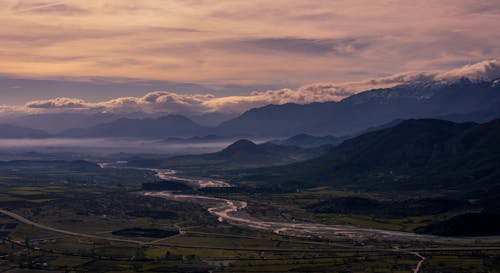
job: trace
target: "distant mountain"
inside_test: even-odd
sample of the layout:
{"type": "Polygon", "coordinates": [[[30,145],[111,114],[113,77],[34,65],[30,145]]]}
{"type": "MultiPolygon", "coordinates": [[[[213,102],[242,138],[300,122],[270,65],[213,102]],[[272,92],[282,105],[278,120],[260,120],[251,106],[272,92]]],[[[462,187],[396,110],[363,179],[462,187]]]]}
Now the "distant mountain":
{"type": "Polygon", "coordinates": [[[325,131],[332,131],[325,128],[317,127],[315,130],[312,125],[317,124],[318,118],[323,120],[327,117],[332,117],[336,102],[328,102],[326,103],[315,103],[303,105],[294,104],[274,105],[270,105],[259,108],[254,108],[231,120],[224,122],[217,127],[217,133],[223,135],[240,134],[238,135],[273,136],[279,137],[286,136],[292,136],[303,132],[310,134],[322,135],[329,134],[325,131]]]}
{"type": "Polygon", "coordinates": [[[130,162],[131,165],[181,169],[186,166],[191,169],[199,167],[205,168],[209,166],[215,168],[220,167],[224,168],[265,166],[285,164],[309,159],[320,156],[329,150],[332,146],[326,145],[319,147],[307,149],[294,146],[287,146],[277,145],[272,143],[256,144],[248,140],[243,139],[235,142],[219,152],[207,154],[178,156],[165,159],[149,159],[130,162]]]}
{"type": "Polygon", "coordinates": [[[188,116],[188,118],[199,124],[203,126],[217,126],[221,123],[228,120],[232,119],[238,116],[240,114],[230,113],[210,112],[212,113],[208,113],[195,115],[188,116]]]}
{"type": "Polygon", "coordinates": [[[217,128],[217,134],[242,134],[264,136],[288,136],[303,133],[318,135],[348,135],[362,131],[367,128],[381,125],[397,119],[447,117],[451,119],[461,119],[465,121],[485,121],[500,117],[500,85],[493,82],[480,82],[463,79],[452,83],[434,82],[418,82],[397,86],[392,88],[371,90],[351,96],[339,102],[314,103],[305,105],[292,104],[278,105],[271,105],[250,110],[236,118],[223,123],[217,128]]]}
{"type": "Polygon", "coordinates": [[[231,137],[224,137],[210,134],[210,135],[199,136],[182,138],[178,137],[169,137],[163,140],[163,142],[168,143],[203,143],[218,142],[235,140],[235,138],[231,137]]]}
{"type": "Polygon", "coordinates": [[[51,136],[48,133],[41,130],[34,129],[21,127],[8,124],[0,124],[0,138],[16,139],[21,138],[42,138],[51,136]]]}
{"type": "Polygon", "coordinates": [[[278,140],[274,140],[268,141],[271,143],[288,146],[296,146],[304,148],[308,148],[317,147],[325,145],[336,146],[340,144],[344,141],[350,138],[363,134],[384,129],[389,128],[395,126],[404,121],[401,119],[397,119],[392,121],[378,126],[370,127],[358,133],[351,135],[347,135],[339,137],[333,136],[314,136],[307,134],[302,133],[291,137],[286,139],[278,140]]]}
{"type": "Polygon", "coordinates": [[[199,115],[191,115],[192,119],[183,116],[173,115],[169,118],[157,118],[160,114],[135,113],[119,114],[79,114],[73,113],[33,115],[0,119],[0,123],[42,130],[65,137],[144,137],[148,138],[183,137],[191,137],[207,135],[217,135],[223,137],[243,138],[262,137],[287,137],[299,134],[316,135],[351,136],[366,132],[368,128],[377,128],[393,121],[412,118],[436,118],[462,122],[468,121],[485,122],[500,117],[500,84],[496,81],[482,82],[464,79],[452,82],[414,82],[390,88],[372,90],[356,94],[338,102],[313,103],[304,105],[295,104],[271,105],[253,109],[229,120],[233,116],[221,113],[211,113],[199,115]]]}
{"type": "Polygon", "coordinates": [[[0,118],[0,123],[10,124],[17,126],[42,130],[52,134],[57,134],[72,129],[82,129],[117,120],[121,118],[137,119],[152,118],[156,118],[165,115],[165,114],[158,113],[152,114],[140,112],[134,112],[132,113],[121,113],[117,114],[107,113],[96,113],[92,114],[86,113],[61,113],[39,114],[33,114],[21,116],[6,117],[0,118]]]}
{"type": "Polygon", "coordinates": [[[123,118],[107,123],[101,124],[84,129],[74,129],[63,132],[61,135],[67,137],[130,137],[153,138],[180,137],[192,136],[202,134],[206,129],[198,124],[183,116],[179,115],[169,115],[157,118],[151,118],[137,119],[123,118]]]}
{"type": "Polygon", "coordinates": [[[87,128],[98,124],[112,121],[120,118],[120,116],[109,114],[89,114],[67,113],[58,113],[56,114],[38,114],[15,117],[5,119],[4,122],[17,126],[42,130],[51,133],[59,133],[65,130],[76,128],[87,128]]]}
{"type": "Polygon", "coordinates": [[[253,180],[268,184],[272,183],[295,187],[305,187],[323,185],[332,185],[362,189],[395,191],[404,189],[411,190],[452,189],[456,192],[487,193],[500,192],[500,119],[483,124],[469,123],[456,123],[440,120],[423,119],[419,120],[407,120],[393,127],[364,134],[348,140],[330,150],[327,154],[311,160],[281,167],[255,170],[242,180],[253,180]]]}
{"type": "Polygon", "coordinates": [[[306,134],[299,134],[289,138],[281,140],[273,140],[269,142],[272,143],[287,146],[296,146],[304,148],[318,147],[324,145],[330,145],[334,146],[343,142],[347,137],[323,136],[314,136],[306,134]]]}
{"type": "Polygon", "coordinates": [[[500,107],[497,106],[499,105],[495,105],[489,109],[486,109],[468,113],[459,113],[446,115],[437,117],[437,118],[442,119],[449,120],[455,122],[465,122],[472,121],[482,123],[487,122],[500,117],[500,107]]]}
{"type": "Polygon", "coordinates": [[[278,164],[286,162],[291,162],[295,161],[303,155],[307,157],[304,153],[303,149],[297,147],[276,145],[271,143],[266,143],[258,145],[248,140],[239,140],[229,146],[221,151],[213,154],[207,155],[206,158],[213,160],[221,160],[229,163],[234,162],[240,164],[278,164]]]}

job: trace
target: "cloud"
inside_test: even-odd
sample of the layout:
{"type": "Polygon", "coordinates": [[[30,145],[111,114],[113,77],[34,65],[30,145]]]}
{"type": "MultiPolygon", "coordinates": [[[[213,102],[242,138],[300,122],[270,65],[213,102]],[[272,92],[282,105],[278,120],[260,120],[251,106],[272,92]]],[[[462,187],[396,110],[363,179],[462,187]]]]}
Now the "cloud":
{"type": "Polygon", "coordinates": [[[67,98],[59,98],[44,100],[31,101],[22,106],[29,111],[38,112],[42,111],[57,112],[73,111],[96,112],[123,113],[137,112],[156,113],[154,112],[174,113],[194,113],[203,112],[209,110],[202,104],[206,101],[214,98],[213,95],[207,94],[184,95],[163,91],[148,92],[144,97],[123,97],[101,102],[87,102],[81,99],[67,98]]]}
{"type": "Polygon", "coordinates": [[[14,116],[21,115],[29,113],[24,107],[15,106],[7,105],[0,105],[0,116],[14,116]]]}
{"type": "Polygon", "coordinates": [[[16,13],[34,13],[47,14],[70,15],[80,15],[85,14],[90,12],[85,9],[75,6],[73,6],[63,3],[63,1],[39,2],[34,2],[36,3],[31,2],[23,1],[14,6],[13,9],[16,13]]]}
{"type": "Polygon", "coordinates": [[[367,42],[363,42],[359,39],[349,38],[351,39],[309,39],[296,37],[272,38],[244,39],[236,43],[228,43],[233,47],[239,47],[241,49],[250,51],[265,50],[276,52],[299,54],[314,55],[339,54],[348,54],[353,53],[363,48],[367,45],[367,42]]]}
{"type": "Polygon", "coordinates": [[[318,83],[304,86],[297,89],[286,89],[262,91],[253,92],[250,96],[233,96],[208,100],[204,104],[213,111],[223,111],[236,112],[268,104],[280,104],[293,103],[304,104],[316,102],[339,101],[345,98],[364,91],[379,88],[390,88],[398,85],[423,82],[452,82],[463,78],[467,78],[471,80],[494,80],[500,78],[500,61],[495,59],[485,61],[444,72],[412,72],[396,74],[391,76],[355,82],[337,83],[318,83]]]}
{"type": "Polygon", "coordinates": [[[195,113],[207,111],[203,105],[204,102],[214,98],[214,96],[210,94],[197,94],[191,95],[179,94],[163,91],[157,91],[155,92],[151,92],[140,98],[130,97],[114,99],[106,102],[98,103],[98,105],[103,107],[110,112],[127,112],[140,111],[152,113],[155,112],[182,113],[195,113]]]}
{"type": "Polygon", "coordinates": [[[472,80],[495,80],[500,78],[500,61],[494,59],[484,61],[474,64],[464,66],[460,68],[454,69],[450,71],[444,72],[439,73],[435,76],[436,80],[442,79],[443,80],[455,80],[463,77],[468,78],[472,80]]]}
{"type": "Polygon", "coordinates": [[[118,0],[96,1],[72,0],[61,1],[41,0],[1,0],[0,5],[0,25],[9,27],[0,28],[0,73],[25,78],[58,78],[62,77],[81,78],[99,77],[188,82],[207,85],[222,84],[297,86],[313,82],[361,81],[361,75],[373,78],[405,71],[422,71],[451,67],[453,63],[467,63],[500,56],[500,36],[496,26],[500,20],[500,3],[494,0],[390,1],[377,2],[368,0],[342,1],[277,0],[233,1],[170,0],[166,1],[144,0],[118,0]],[[136,60],[132,66],[128,60],[136,60]]]}
{"type": "Polygon", "coordinates": [[[49,109],[84,109],[88,108],[92,105],[84,101],[79,99],[69,98],[54,98],[56,99],[44,100],[40,100],[28,102],[25,106],[28,108],[49,109]]]}
{"type": "Polygon", "coordinates": [[[404,84],[427,82],[453,82],[465,77],[474,80],[494,80],[500,78],[500,61],[493,59],[465,66],[447,71],[421,72],[410,72],[356,82],[334,83],[317,83],[303,86],[296,89],[285,88],[276,90],[255,91],[248,95],[217,97],[211,94],[181,94],[165,91],[158,91],[150,92],[141,97],[122,97],[100,102],[88,102],[82,99],[68,98],[59,98],[44,100],[31,101],[22,106],[0,106],[0,114],[9,115],[23,113],[81,112],[86,113],[130,113],[134,112],[195,114],[211,112],[239,113],[252,108],[272,104],[282,104],[291,103],[306,104],[316,102],[339,101],[345,98],[363,91],[379,88],[386,88],[404,84]]]}
{"type": "Polygon", "coordinates": [[[500,6],[498,5],[498,1],[494,0],[485,0],[481,1],[475,1],[466,5],[466,7],[463,12],[465,14],[497,14],[500,10],[500,6]]]}

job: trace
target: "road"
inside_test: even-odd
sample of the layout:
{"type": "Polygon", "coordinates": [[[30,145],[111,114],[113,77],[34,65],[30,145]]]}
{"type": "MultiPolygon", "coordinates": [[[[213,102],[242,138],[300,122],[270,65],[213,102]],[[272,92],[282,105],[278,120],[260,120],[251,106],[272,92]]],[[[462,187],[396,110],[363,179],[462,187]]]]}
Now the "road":
{"type": "MultiPolygon", "coordinates": [[[[143,195],[181,201],[201,202],[208,201],[217,205],[211,206],[207,209],[210,214],[217,216],[218,221],[222,222],[225,221],[232,224],[241,225],[258,230],[271,231],[277,234],[302,237],[317,237],[328,238],[334,236],[343,236],[358,240],[363,239],[379,239],[413,241],[423,241],[447,243],[472,243],[481,240],[485,240],[486,242],[499,241],[499,237],[467,238],[455,238],[435,236],[393,231],[337,225],[327,225],[312,223],[297,223],[266,221],[251,218],[250,216],[238,214],[237,212],[244,209],[249,205],[245,202],[199,195],[192,195],[176,194],[165,191],[163,192],[145,192],[143,195]]],[[[415,250],[398,250],[400,252],[416,256],[419,260],[412,273],[419,273],[426,259],[425,257],[415,250]]],[[[160,170],[156,175],[162,179],[167,180],[175,178],[179,178],[171,176],[176,173],[169,170],[160,170]]],[[[194,179],[190,177],[189,182],[192,186],[194,184],[201,188],[205,186],[204,178],[194,179]]],[[[471,250],[470,248],[453,248],[457,251],[468,249],[471,250]]],[[[222,186],[231,186],[226,183],[222,186]]],[[[432,248],[427,251],[435,251],[432,248]]]]}
{"type": "Polygon", "coordinates": [[[89,238],[93,239],[120,242],[138,244],[142,244],[145,243],[140,241],[134,240],[122,239],[116,238],[104,237],[96,235],[86,234],[75,232],[59,229],[51,227],[38,223],[32,221],[22,216],[6,210],[0,208],[0,213],[10,217],[22,223],[36,227],[44,230],[51,231],[57,233],[73,236],[89,238]]]}
{"type": "MultiPolygon", "coordinates": [[[[328,225],[313,223],[278,222],[259,220],[238,212],[248,207],[246,202],[213,197],[209,196],[177,194],[166,192],[145,192],[144,195],[154,197],[190,202],[200,202],[208,206],[208,212],[216,216],[219,221],[264,231],[269,231],[279,234],[298,237],[315,237],[326,238],[342,236],[358,240],[365,239],[412,241],[423,241],[447,243],[476,243],[482,240],[488,243],[500,241],[500,237],[466,238],[455,238],[424,235],[402,232],[337,225],[328,225]]],[[[66,235],[115,242],[154,246],[164,246],[193,249],[204,248],[204,249],[261,252],[301,252],[316,253],[320,251],[324,253],[351,252],[362,253],[399,253],[413,255],[420,259],[412,273],[419,273],[426,258],[420,253],[426,253],[444,251],[475,251],[500,250],[500,246],[455,247],[421,248],[408,248],[404,249],[394,248],[342,247],[331,245],[332,248],[312,248],[296,249],[241,247],[223,247],[196,245],[174,244],[157,240],[150,242],[117,238],[113,236],[104,236],[80,233],[56,228],[34,222],[22,216],[10,211],[0,209],[0,213],[8,216],[22,223],[41,229],[66,235]]],[[[227,187],[232,186],[225,182],[211,179],[178,177],[174,171],[157,169],[147,169],[155,172],[160,179],[183,181],[198,188],[209,187],[227,187]]],[[[101,167],[109,167],[105,165],[101,167]]]]}
{"type": "MultiPolygon", "coordinates": [[[[195,249],[204,249],[249,252],[298,253],[318,253],[319,250],[322,253],[397,253],[413,255],[420,259],[412,273],[419,273],[426,258],[419,253],[422,252],[460,251],[473,251],[500,250],[500,247],[459,247],[437,248],[418,248],[410,249],[388,248],[371,248],[365,247],[345,248],[341,248],[331,245],[335,248],[318,248],[314,249],[308,248],[300,249],[266,248],[244,247],[246,248],[236,247],[225,247],[194,245],[189,245],[166,243],[161,242],[157,240],[150,242],[145,242],[136,240],[122,239],[114,237],[106,237],[76,232],[55,228],[49,226],[34,222],[18,214],[2,209],[0,209],[0,213],[10,217],[22,223],[41,229],[66,235],[115,242],[128,243],[141,245],[158,246],[164,246],[180,248],[195,249]]],[[[223,209],[220,217],[225,217],[235,207],[234,203],[228,202],[229,209],[223,209]]],[[[213,201],[213,197],[203,197],[213,201]]],[[[214,209],[212,213],[217,213],[218,209],[214,209]]],[[[232,219],[238,219],[233,217],[229,216],[232,219]]]]}
{"type": "Polygon", "coordinates": [[[410,252],[408,253],[413,254],[419,258],[420,258],[420,260],[417,264],[414,270],[413,269],[413,273],[419,273],[425,260],[427,259],[419,253],[417,252],[410,252]]]}
{"type": "MultiPolygon", "coordinates": [[[[135,240],[123,239],[117,238],[113,236],[107,237],[70,231],[56,228],[34,222],[24,217],[13,212],[2,209],[0,209],[0,214],[3,214],[19,222],[41,229],[53,232],[77,237],[81,237],[94,239],[143,245],[160,246],[168,246],[182,248],[198,248],[222,250],[247,251],[254,252],[268,251],[271,252],[310,252],[317,253],[318,249],[305,248],[303,249],[296,249],[264,248],[250,248],[205,246],[201,245],[171,244],[173,243],[158,243],[135,240]]],[[[326,253],[339,252],[392,252],[405,253],[415,255],[416,252],[428,252],[451,251],[500,251],[500,246],[488,246],[466,247],[445,247],[423,248],[407,248],[403,249],[393,248],[376,248],[358,247],[344,248],[336,246],[333,248],[320,248],[321,251],[326,253]]]]}

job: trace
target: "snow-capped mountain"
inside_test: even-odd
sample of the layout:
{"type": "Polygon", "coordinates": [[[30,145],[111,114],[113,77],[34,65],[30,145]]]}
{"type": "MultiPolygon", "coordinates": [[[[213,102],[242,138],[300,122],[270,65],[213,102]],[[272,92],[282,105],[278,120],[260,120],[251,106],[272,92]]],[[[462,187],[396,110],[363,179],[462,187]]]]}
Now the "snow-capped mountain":
{"type": "Polygon", "coordinates": [[[292,104],[267,106],[248,111],[237,118],[222,124],[218,129],[225,133],[283,136],[300,133],[341,135],[355,133],[369,127],[376,126],[398,119],[419,118],[442,118],[460,121],[486,121],[500,116],[500,85],[497,80],[493,81],[485,78],[472,78],[462,77],[457,79],[418,81],[409,82],[391,88],[377,89],[362,92],[349,97],[339,102],[316,103],[304,105],[292,104]]]}

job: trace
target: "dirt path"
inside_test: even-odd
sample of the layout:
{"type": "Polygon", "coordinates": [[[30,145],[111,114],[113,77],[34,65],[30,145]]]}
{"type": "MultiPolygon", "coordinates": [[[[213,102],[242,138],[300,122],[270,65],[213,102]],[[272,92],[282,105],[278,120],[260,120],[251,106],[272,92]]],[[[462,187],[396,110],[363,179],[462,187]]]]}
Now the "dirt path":
{"type": "Polygon", "coordinates": [[[420,260],[417,264],[414,270],[413,269],[413,273],[419,273],[425,260],[427,259],[419,253],[417,252],[411,252],[409,253],[413,254],[419,258],[420,258],[420,260]]]}

